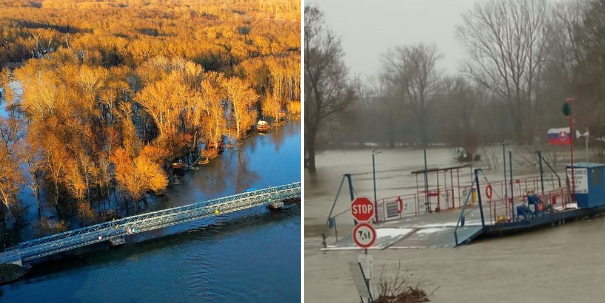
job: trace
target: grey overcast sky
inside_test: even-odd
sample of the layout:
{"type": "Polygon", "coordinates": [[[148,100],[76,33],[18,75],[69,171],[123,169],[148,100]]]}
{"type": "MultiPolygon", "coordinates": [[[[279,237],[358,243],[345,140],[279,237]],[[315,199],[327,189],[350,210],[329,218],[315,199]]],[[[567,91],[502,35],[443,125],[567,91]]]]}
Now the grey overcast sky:
{"type": "Polygon", "coordinates": [[[304,3],[316,4],[324,12],[327,24],[341,40],[345,53],[345,61],[350,70],[350,75],[358,75],[364,80],[380,71],[382,64],[381,56],[390,48],[400,45],[420,43],[436,44],[439,51],[443,57],[438,63],[439,67],[449,73],[455,73],[465,57],[464,49],[455,36],[455,27],[462,22],[461,14],[474,6],[474,4],[486,0],[311,0],[304,3]]]}

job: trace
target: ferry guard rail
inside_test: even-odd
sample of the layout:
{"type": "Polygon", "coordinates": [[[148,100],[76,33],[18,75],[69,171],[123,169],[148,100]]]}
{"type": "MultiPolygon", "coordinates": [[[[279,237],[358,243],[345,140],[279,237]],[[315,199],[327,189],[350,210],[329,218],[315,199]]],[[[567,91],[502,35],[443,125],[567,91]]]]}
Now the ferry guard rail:
{"type": "MultiPolygon", "coordinates": [[[[520,205],[527,205],[526,197],[528,193],[538,193],[542,199],[555,207],[564,208],[567,200],[567,192],[565,188],[558,187],[558,178],[551,174],[543,176],[532,176],[504,181],[503,180],[491,181],[484,176],[479,192],[474,178],[458,187],[456,182],[449,182],[448,187],[429,187],[428,190],[418,186],[418,192],[382,198],[378,198],[375,202],[376,208],[376,216],[372,221],[378,224],[391,221],[395,221],[414,216],[419,216],[432,213],[462,210],[471,213],[478,208],[477,196],[482,196],[485,215],[485,224],[491,225],[503,222],[510,222],[513,218],[513,204],[520,205]]],[[[352,185],[352,177],[356,174],[344,174],[331,210],[322,233],[322,245],[326,247],[328,238],[333,236],[338,243],[338,225],[349,225],[353,220],[350,214],[350,207],[340,206],[337,213],[335,207],[345,182],[348,181],[351,202],[358,195],[352,185]]]]}
{"type": "Polygon", "coordinates": [[[9,249],[0,255],[0,264],[27,261],[65,251],[105,241],[123,241],[124,236],[171,226],[197,220],[219,214],[224,214],[294,198],[301,198],[301,182],[294,183],[247,192],[168,209],[132,216],[113,221],[98,224],[21,243],[16,247],[9,249]]]}

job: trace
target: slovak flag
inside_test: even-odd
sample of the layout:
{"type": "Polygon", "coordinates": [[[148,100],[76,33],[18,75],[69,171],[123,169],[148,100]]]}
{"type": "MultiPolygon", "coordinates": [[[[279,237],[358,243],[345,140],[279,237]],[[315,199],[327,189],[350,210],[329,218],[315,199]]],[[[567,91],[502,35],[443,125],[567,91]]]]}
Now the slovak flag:
{"type": "Polygon", "coordinates": [[[572,137],[570,133],[570,129],[571,128],[568,127],[564,128],[557,128],[549,129],[548,132],[548,138],[550,145],[570,145],[572,142],[572,137]]]}

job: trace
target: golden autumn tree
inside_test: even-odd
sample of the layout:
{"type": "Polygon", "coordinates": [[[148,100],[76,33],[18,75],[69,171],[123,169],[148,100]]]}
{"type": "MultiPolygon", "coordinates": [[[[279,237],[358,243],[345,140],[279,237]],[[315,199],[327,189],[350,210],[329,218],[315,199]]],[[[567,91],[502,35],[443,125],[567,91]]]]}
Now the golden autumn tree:
{"type": "Polygon", "coordinates": [[[119,187],[132,199],[135,209],[138,208],[137,202],[142,199],[147,191],[152,191],[157,192],[166,188],[168,181],[165,173],[157,161],[158,155],[158,151],[151,148],[145,147],[139,155],[132,157],[125,149],[121,148],[116,149],[111,157],[111,161],[115,164],[115,177],[119,187]]]}
{"type": "Polygon", "coordinates": [[[41,217],[42,213],[40,197],[41,181],[42,173],[44,169],[43,156],[43,151],[41,145],[29,143],[31,139],[28,135],[23,141],[21,141],[17,148],[17,155],[23,162],[27,168],[28,178],[25,178],[25,184],[32,190],[36,203],[38,216],[41,217]]]}
{"type": "Polygon", "coordinates": [[[148,85],[136,95],[136,99],[153,118],[159,130],[159,135],[157,139],[158,144],[167,149],[171,150],[173,156],[179,153],[179,145],[182,141],[183,125],[182,117],[188,104],[195,102],[193,99],[199,99],[199,95],[194,91],[185,83],[183,75],[177,72],[174,72],[165,78],[154,82],[148,85]]]}
{"type": "Polygon", "coordinates": [[[2,208],[0,211],[0,221],[4,223],[5,215],[8,215],[9,219],[16,222],[17,219],[12,210],[16,207],[18,202],[17,195],[21,187],[23,179],[18,162],[5,147],[0,147],[0,202],[2,202],[2,208]]]}
{"type": "MultiPolygon", "coordinates": [[[[15,151],[10,147],[4,160],[21,168],[26,176],[23,181],[33,192],[41,215],[41,197],[49,197],[58,211],[64,209],[78,216],[84,225],[96,222],[93,202],[110,197],[114,184],[134,201],[145,197],[145,193],[165,187],[168,164],[195,148],[199,139],[217,143],[223,135],[234,130],[240,139],[255,124],[260,107],[265,115],[278,117],[290,100],[297,100],[296,86],[300,87],[300,78],[292,77],[291,58],[300,58],[300,4],[292,0],[267,2],[236,0],[228,10],[221,1],[209,0],[202,5],[192,0],[176,1],[144,0],[110,1],[48,0],[42,2],[0,1],[0,66],[12,66],[3,70],[0,81],[8,107],[26,123],[26,138],[15,151]],[[270,61],[276,62],[275,73],[266,64],[270,61]],[[49,194],[39,195],[42,188],[49,188],[49,194]]],[[[16,176],[14,182],[7,179],[0,187],[20,182],[16,176]]],[[[15,205],[16,200],[8,194],[8,199],[15,205]]]]}
{"type": "Polygon", "coordinates": [[[221,76],[215,72],[206,73],[204,80],[201,82],[202,100],[206,114],[204,117],[205,119],[204,128],[204,137],[210,142],[217,143],[225,132],[227,126],[225,118],[225,108],[222,101],[225,100],[223,90],[219,82],[221,76]]]}
{"type": "Polygon", "coordinates": [[[23,183],[23,176],[15,149],[15,144],[20,139],[16,133],[19,131],[14,124],[10,123],[10,119],[5,119],[0,117],[0,200],[1,204],[0,215],[0,222],[5,222],[5,215],[8,215],[9,219],[15,222],[17,221],[17,217],[14,213],[15,208],[19,208],[17,195],[23,183]]]}
{"type": "Polygon", "coordinates": [[[228,99],[232,107],[233,115],[235,120],[237,136],[239,137],[243,136],[250,127],[254,125],[257,114],[256,110],[254,106],[258,99],[258,95],[250,87],[250,85],[238,77],[222,78],[222,85],[225,91],[227,99],[228,99]]]}

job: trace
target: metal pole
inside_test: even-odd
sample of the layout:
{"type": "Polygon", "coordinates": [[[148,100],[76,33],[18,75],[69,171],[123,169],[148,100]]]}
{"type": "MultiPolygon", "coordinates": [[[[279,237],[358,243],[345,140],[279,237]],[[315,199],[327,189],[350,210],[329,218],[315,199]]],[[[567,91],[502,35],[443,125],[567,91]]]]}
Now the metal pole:
{"type": "MultiPolygon", "coordinates": [[[[589,155],[588,144],[589,136],[587,135],[585,136],[586,140],[585,138],[586,150],[586,161],[588,164],[589,160],[589,155]]],[[[587,132],[588,134],[588,131],[587,132]]]]}
{"type": "Polygon", "coordinates": [[[539,160],[540,176],[541,186],[542,194],[544,194],[544,186],[543,173],[542,158],[541,151],[538,151],[536,152],[539,160]]]}
{"type": "MultiPolygon", "coordinates": [[[[328,229],[329,225],[329,221],[332,215],[333,211],[335,207],[335,203],[337,202],[339,196],[343,185],[345,180],[346,175],[343,175],[343,177],[335,198],[333,204],[329,213],[328,219],[324,228],[322,235],[323,236],[325,235],[325,231],[328,229]]],[[[336,223],[334,220],[334,222],[336,228],[336,223]]]]}
{"type": "MultiPolygon", "coordinates": [[[[482,206],[482,202],[481,198],[479,181],[478,174],[478,173],[480,169],[475,169],[475,175],[476,189],[478,200],[480,211],[482,226],[483,227],[485,227],[484,215],[482,206]]],[[[471,188],[471,195],[472,193],[472,186],[471,188]]]]}
{"type": "Polygon", "coordinates": [[[503,142],[502,146],[503,154],[503,164],[504,182],[504,194],[505,202],[508,203],[508,197],[507,184],[506,165],[506,142],[503,142]]]}
{"type": "MultiPolygon", "coordinates": [[[[352,182],[352,178],[351,174],[345,174],[344,177],[346,177],[348,181],[349,189],[350,193],[351,203],[355,198],[354,191],[352,182]]],[[[357,225],[358,223],[354,218],[354,225],[357,225]]]]}
{"type": "Polygon", "coordinates": [[[427,213],[430,212],[430,203],[428,200],[428,172],[427,161],[426,148],[422,151],[424,151],[424,163],[425,169],[424,173],[425,185],[425,206],[427,213]]]}
{"type": "Polygon", "coordinates": [[[514,221],[514,195],[513,178],[512,159],[512,151],[509,151],[509,168],[510,176],[511,196],[511,217],[514,221]]]}
{"type": "Polygon", "coordinates": [[[351,201],[353,201],[355,198],[353,186],[352,182],[352,178],[351,174],[344,174],[344,177],[346,177],[348,181],[349,188],[351,201]]]}
{"type": "Polygon", "coordinates": [[[570,149],[571,159],[571,174],[572,192],[571,199],[572,197],[572,202],[575,201],[575,182],[574,167],[573,146],[573,133],[572,104],[573,98],[567,98],[566,100],[569,104],[569,114],[568,118],[569,122],[571,141],[570,149]]]}
{"type": "Polygon", "coordinates": [[[375,217],[376,222],[378,221],[377,202],[376,182],[375,160],[375,155],[373,151],[372,156],[373,175],[374,199],[375,215],[375,217]]]}

